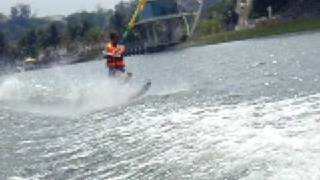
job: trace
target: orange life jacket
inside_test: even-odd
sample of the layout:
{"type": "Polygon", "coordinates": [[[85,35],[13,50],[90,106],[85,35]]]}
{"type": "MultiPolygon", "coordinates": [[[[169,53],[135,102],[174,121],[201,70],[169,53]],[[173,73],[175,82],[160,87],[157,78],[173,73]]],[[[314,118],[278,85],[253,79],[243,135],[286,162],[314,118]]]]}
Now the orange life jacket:
{"type": "Polygon", "coordinates": [[[119,69],[127,67],[126,66],[125,62],[123,57],[125,52],[125,47],[121,45],[113,46],[112,43],[108,43],[106,47],[107,57],[107,67],[110,68],[115,68],[119,69]]]}

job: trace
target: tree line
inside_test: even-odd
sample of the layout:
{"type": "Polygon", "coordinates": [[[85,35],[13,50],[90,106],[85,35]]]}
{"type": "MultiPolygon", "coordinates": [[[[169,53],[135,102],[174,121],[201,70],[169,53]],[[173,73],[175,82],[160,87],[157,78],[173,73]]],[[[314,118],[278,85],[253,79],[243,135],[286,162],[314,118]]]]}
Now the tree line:
{"type": "Polygon", "coordinates": [[[11,8],[11,13],[8,17],[0,13],[0,59],[18,59],[22,60],[27,57],[31,57],[36,58],[39,54],[47,49],[54,49],[67,48],[68,51],[76,50],[80,46],[93,46],[100,43],[104,43],[107,32],[116,31],[122,34],[125,30],[125,29],[135,5],[121,1],[120,3],[115,6],[115,9],[105,9],[98,7],[94,12],[86,12],[86,11],[74,13],[65,17],[56,17],[40,18],[32,14],[32,10],[29,4],[19,4],[11,8]]]}

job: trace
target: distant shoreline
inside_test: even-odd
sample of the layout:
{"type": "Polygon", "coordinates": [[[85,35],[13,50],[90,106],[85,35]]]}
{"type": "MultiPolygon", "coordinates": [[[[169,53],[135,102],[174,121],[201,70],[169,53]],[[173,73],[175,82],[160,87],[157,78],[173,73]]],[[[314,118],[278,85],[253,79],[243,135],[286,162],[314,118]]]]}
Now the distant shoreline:
{"type": "Polygon", "coordinates": [[[212,44],[216,44],[240,40],[252,39],[272,36],[275,35],[280,35],[290,33],[309,31],[320,31],[320,17],[315,19],[307,19],[293,20],[288,22],[274,23],[266,25],[262,25],[255,28],[243,30],[225,32],[209,35],[198,36],[194,37],[188,41],[177,46],[176,49],[181,49],[212,44]]]}

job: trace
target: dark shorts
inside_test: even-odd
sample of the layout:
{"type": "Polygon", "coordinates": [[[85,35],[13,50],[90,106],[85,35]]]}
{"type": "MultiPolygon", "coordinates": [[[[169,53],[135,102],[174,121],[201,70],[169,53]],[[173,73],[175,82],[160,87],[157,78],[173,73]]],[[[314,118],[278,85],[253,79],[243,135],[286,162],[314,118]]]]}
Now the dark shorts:
{"type": "Polygon", "coordinates": [[[124,74],[126,72],[125,68],[109,68],[109,75],[110,77],[114,77],[118,74],[124,74]]]}

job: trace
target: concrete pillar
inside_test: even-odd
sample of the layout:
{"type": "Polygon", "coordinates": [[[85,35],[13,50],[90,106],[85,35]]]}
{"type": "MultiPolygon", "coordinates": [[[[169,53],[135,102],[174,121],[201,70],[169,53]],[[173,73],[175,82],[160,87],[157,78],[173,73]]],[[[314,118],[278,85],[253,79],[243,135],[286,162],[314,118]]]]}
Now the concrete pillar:
{"type": "Polygon", "coordinates": [[[146,44],[151,44],[152,40],[152,30],[151,29],[152,25],[146,24],[148,25],[145,25],[147,40],[146,42],[145,40],[146,44]]]}
{"type": "Polygon", "coordinates": [[[271,19],[272,19],[273,15],[273,11],[272,6],[268,6],[267,8],[268,14],[268,18],[271,19]]]}
{"type": "Polygon", "coordinates": [[[237,5],[236,12],[238,13],[239,17],[239,19],[238,24],[236,28],[238,30],[245,29],[249,28],[249,18],[252,8],[253,4],[253,0],[237,0],[237,5]]]}
{"type": "Polygon", "coordinates": [[[156,30],[156,25],[154,22],[152,25],[153,40],[153,44],[158,44],[159,43],[157,29],[156,30]]]}

